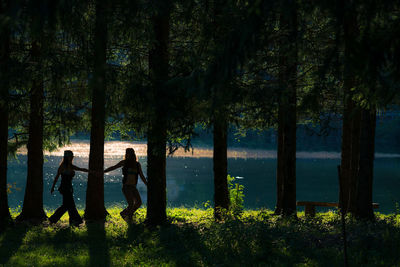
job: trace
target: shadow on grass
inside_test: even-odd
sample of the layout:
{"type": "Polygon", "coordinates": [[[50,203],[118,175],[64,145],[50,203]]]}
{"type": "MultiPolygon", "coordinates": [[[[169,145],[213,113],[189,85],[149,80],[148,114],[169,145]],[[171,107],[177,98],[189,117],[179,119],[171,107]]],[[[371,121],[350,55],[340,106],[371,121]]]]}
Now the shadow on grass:
{"type": "Polygon", "coordinates": [[[198,229],[193,224],[166,224],[159,229],[159,242],[161,251],[161,254],[171,261],[175,262],[177,266],[207,266],[215,264],[212,257],[213,253],[205,244],[205,239],[200,234],[198,229]]]}
{"type": "Polygon", "coordinates": [[[8,228],[0,235],[0,265],[6,264],[13,255],[17,252],[20,247],[25,236],[31,227],[29,224],[20,223],[8,228]]]}
{"type": "Polygon", "coordinates": [[[100,266],[110,266],[110,261],[108,241],[107,242],[105,227],[105,222],[87,222],[86,226],[87,228],[88,240],[87,240],[89,251],[89,266],[97,267],[100,266]]]}
{"type": "Polygon", "coordinates": [[[146,226],[143,222],[135,221],[128,223],[127,236],[125,240],[118,241],[127,245],[122,248],[126,253],[128,249],[135,251],[137,260],[143,260],[151,265],[166,264],[170,264],[178,266],[206,266],[214,264],[210,257],[210,251],[205,245],[201,235],[195,225],[186,223],[182,219],[178,224],[168,222],[164,225],[158,227],[150,226],[146,226]],[[135,248],[131,249],[133,245],[135,248]],[[140,249],[143,247],[147,249],[140,249]]]}
{"type": "Polygon", "coordinates": [[[50,240],[52,246],[56,247],[61,250],[68,250],[72,244],[76,245],[75,246],[75,247],[79,246],[83,243],[86,243],[86,240],[82,240],[83,238],[72,230],[74,229],[70,227],[64,227],[62,228],[55,229],[56,233],[50,240]]]}
{"type": "MultiPolygon", "coordinates": [[[[280,219],[274,224],[270,224],[261,222],[252,224],[252,231],[257,231],[255,241],[260,251],[266,251],[256,257],[257,261],[262,262],[268,261],[268,264],[274,266],[293,266],[298,264],[302,264],[314,266],[343,266],[344,262],[343,249],[343,241],[341,233],[341,225],[339,220],[333,220],[323,223],[318,217],[312,220],[306,218],[298,221],[280,219]],[[264,242],[269,239],[273,242],[264,242]]],[[[400,262],[398,251],[400,251],[400,244],[398,241],[400,237],[400,228],[395,226],[391,223],[384,221],[366,222],[355,221],[348,222],[347,229],[348,260],[350,266],[398,266],[400,262]]]]}
{"type": "Polygon", "coordinates": [[[176,224],[169,224],[153,230],[153,240],[156,239],[157,253],[154,257],[159,258],[168,263],[174,264],[178,266],[207,266],[211,265],[242,266],[249,266],[263,264],[274,266],[290,266],[302,263],[312,264],[321,262],[329,265],[329,261],[325,260],[325,256],[332,256],[331,250],[326,254],[323,247],[321,250],[309,241],[305,233],[298,231],[301,225],[295,226],[297,222],[292,222],[286,227],[280,222],[278,228],[272,226],[267,222],[255,222],[247,223],[240,220],[227,220],[222,223],[214,223],[208,227],[184,222],[184,220],[176,224]],[[309,248],[310,244],[314,248],[309,248]]]}

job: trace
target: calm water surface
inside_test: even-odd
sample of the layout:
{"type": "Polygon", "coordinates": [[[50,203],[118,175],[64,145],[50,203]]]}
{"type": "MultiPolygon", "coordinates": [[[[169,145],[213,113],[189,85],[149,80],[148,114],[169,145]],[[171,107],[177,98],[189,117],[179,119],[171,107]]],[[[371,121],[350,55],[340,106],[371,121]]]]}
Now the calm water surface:
{"type": "MultiPolygon", "coordinates": [[[[169,206],[203,207],[203,203],[208,201],[212,203],[213,195],[213,187],[212,158],[175,158],[167,158],[167,197],[169,206]]],[[[236,159],[230,158],[228,162],[229,174],[236,177],[244,177],[238,181],[245,186],[245,208],[274,208],[276,199],[276,159],[236,159]]],[[[328,201],[336,202],[338,198],[338,182],[336,166],[340,163],[340,159],[312,159],[302,158],[297,160],[297,200],[328,201]]],[[[395,212],[395,202],[400,202],[400,158],[379,158],[375,160],[373,201],[381,204],[379,211],[385,213],[395,212]]],[[[18,161],[14,160],[9,161],[8,176],[9,183],[14,184],[17,189],[13,188],[9,198],[9,204],[12,209],[22,205],[26,180],[26,156],[19,154],[18,161]]],[[[47,209],[54,209],[61,204],[62,199],[57,190],[52,196],[50,190],[58,166],[62,158],[58,156],[46,156],[47,160],[44,165],[44,204],[47,209]]],[[[105,198],[106,206],[125,205],[125,200],[121,191],[121,169],[105,174],[105,198]]],[[[87,174],[78,172],[73,180],[75,200],[80,209],[84,207],[87,181],[87,174]]],[[[75,157],[74,164],[81,167],[88,167],[88,157],[75,157]]],[[[121,160],[123,156],[105,158],[105,167],[111,166],[121,160]]],[[[146,203],[147,188],[140,180],[138,187],[144,203],[146,203]]],[[[146,157],[139,158],[146,176],[146,157]]]]}

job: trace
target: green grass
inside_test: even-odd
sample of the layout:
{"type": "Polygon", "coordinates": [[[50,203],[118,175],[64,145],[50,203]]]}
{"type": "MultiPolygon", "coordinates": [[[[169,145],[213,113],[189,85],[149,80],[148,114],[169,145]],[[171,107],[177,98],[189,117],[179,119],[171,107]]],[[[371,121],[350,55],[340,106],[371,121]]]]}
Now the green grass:
{"type": "MultiPolygon", "coordinates": [[[[304,218],[304,213],[299,212],[297,220],[279,218],[267,210],[245,211],[239,219],[230,218],[221,223],[214,222],[211,209],[205,210],[180,208],[168,209],[169,223],[163,226],[150,229],[143,224],[146,210],[141,208],[132,223],[127,223],[119,217],[120,208],[111,208],[109,217],[106,223],[90,223],[75,227],[69,227],[67,214],[57,225],[38,225],[18,224],[8,229],[0,235],[0,266],[343,266],[343,259],[340,217],[334,212],[319,213],[315,219],[304,218]]],[[[360,222],[347,217],[349,266],[400,266],[400,215],[387,215],[377,214],[376,222],[360,222]]]]}

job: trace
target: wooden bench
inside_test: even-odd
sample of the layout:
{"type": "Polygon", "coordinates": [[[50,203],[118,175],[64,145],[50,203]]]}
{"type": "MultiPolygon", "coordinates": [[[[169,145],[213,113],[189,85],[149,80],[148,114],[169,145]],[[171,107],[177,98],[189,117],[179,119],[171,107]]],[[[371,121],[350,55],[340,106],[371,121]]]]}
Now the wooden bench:
{"type": "MultiPolygon", "coordinates": [[[[339,205],[339,203],[331,202],[323,202],[305,201],[297,201],[296,205],[299,206],[305,206],[305,215],[307,216],[314,217],[316,212],[315,211],[315,207],[338,207],[339,205]]],[[[373,208],[375,209],[379,208],[379,203],[372,203],[373,208]]]]}

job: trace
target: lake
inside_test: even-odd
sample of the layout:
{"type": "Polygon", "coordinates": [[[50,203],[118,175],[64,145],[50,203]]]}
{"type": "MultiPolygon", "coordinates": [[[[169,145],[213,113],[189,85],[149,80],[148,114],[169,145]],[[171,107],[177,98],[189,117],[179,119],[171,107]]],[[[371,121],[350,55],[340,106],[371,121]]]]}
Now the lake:
{"type": "MultiPolygon", "coordinates": [[[[213,174],[212,159],[206,152],[205,148],[202,155],[191,154],[187,156],[167,157],[167,200],[169,206],[204,207],[204,203],[208,201],[212,204],[213,196],[213,174]]],[[[228,159],[228,171],[231,176],[238,177],[237,182],[244,185],[245,201],[245,208],[257,209],[262,208],[274,209],[276,198],[276,153],[271,151],[260,153],[256,156],[250,151],[241,156],[232,150],[230,156],[237,155],[228,159]]],[[[333,152],[321,152],[317,153],[299,152],[297,162],[297,199],[301,200],[337,202],[338,198],[338,182],[336,166],[340,163],[340,154],[333,152]]],[[[375,160],[373,201],[380,203],[379,212],[389,213],[395,211],[395,202],[400,203],[400,157],[397,155],[379,154],[375,160]]],[[[8,168],[8,183],[13,184],[12,192],[9,196],[9,207],[16,209],[22,205],[26,180],[26,155],[23,153],[18,156],[18,160],[10,160],[8,168]]],[[[45,155],[44,172],[44,204],[47,209],[53,209],[61,205],[62,197],[57,191],[51,196],[50,189],[58,166],[62,159],[61,152],[45,155]]],[[[121,206],[126,204],[121,191],[121,184],[122,176],[121,169],[105,174],[105,206],[121,206]]],[[[78,207],[84,208],[87,180],[87,174],[78,172],[73,180],[75,200],[78,207]]],[[[105,167],[115,164],[122,159],[124,150],[119,148],[118,153],[108,153],[106,148],[105,159],[105,167]]],[[[88,153],[82,152],[74,158],[74,164],[81,167],[88,167],[88,153]]],[[[146,202],[146,186],[139,180],[138,188],[144,204],[146,202]]],[[[139,158],[146,176],[146,159],[145,150],[138,153],[139,158]]],[[[76,145],[73,150],[80,151],[76,145]]]]}

